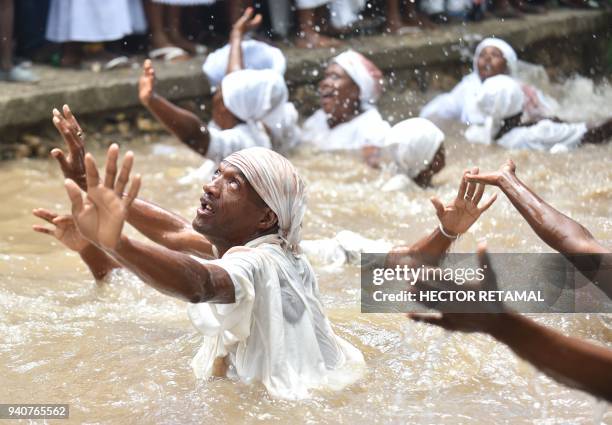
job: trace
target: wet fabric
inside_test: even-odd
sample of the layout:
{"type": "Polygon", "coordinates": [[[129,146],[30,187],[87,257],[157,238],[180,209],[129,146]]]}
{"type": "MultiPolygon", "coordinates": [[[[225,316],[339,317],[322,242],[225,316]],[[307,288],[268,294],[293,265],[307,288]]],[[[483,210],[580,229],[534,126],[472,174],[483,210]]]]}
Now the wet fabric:
{"type": "Polygon", "coordinates": [[[342,28],[347,27],[358,21],[360,12],[365,8],[366,2],[365,0],[334,0],[329,4],[331,23],[336,28],[342,28]]]}
{"type": "Polygon", "coordinates": [[[295,0],[295,2],[296,8],[301,10],[306,9],[311,9],[319,7],[324,5],[330,3],[331,0],[295,0]]]}
{"type": "Polygon", "coordinates": [[[388,151],[397,167],[398,172],[405,174],[410,178],[414,178],[429,166],[436,153],[442,144],[445,136],[443,132],[429,120],[422,118],[413,118],[400,122],[392,127],[385,137],[384,146],[388,151]]]}
{"type": "Polygon", "coordinates": [[[484,83],[478,98],[477,104],[480,110],[486,117],[484,125],[471,125],[466,132],[466,138],[470,141],[476,143],[490,144],[494,142],[503,147],[510,149],[527,149],[549,151],[554,153],[565,152],[578,146],[581,142],[583,136],[587,129],[585,123],[558,123],[547,119],[541,120],[532,125],[527,124],[516,127],[507,132],[495,141],[495,137],[504,124],[504,119],[515,116],[523,112],[524,95],[519,83],[507,76],[500,75],[487,79],[484,83]]]}
{"type": "MultiPolygon", "coordinates": [[[[244,40],[241,44],[243,59],[243,64],[245,69],[270,69],[276,71],[279,75],[284,75],[286,68],[286,60],[284,55],[280,49],[259,41],[253,40],[244,40]]],[[[229,58],[229,54],[230,46],[227,44],[208,55],[203,65],[203,71],[210,83],[211,87],[215,87],[219,85],[225,75],[229,58]]]]}
{"type": "Polygon", "coordinates": [[[327,115],[323,110],[319,109],[310,117],[305,121],[302,127],[302,140],[306,143],[311,143],[320,150],[351,150],[360,149],[366,146],[382,146],[385,135],[390,128],[389,123],[384,120],[376,108],[372,108],[355,117],[349,121],[330,128],[327,122],[327,115]]]}
{"type": "Polygon", "coordinates": [[[337,233],[335,237],[331,238],[312,240],[303,240],[300,245],[304,253],[310,260],[329,268],[337,267],[347,264],[360,265],[361,253],[386,253],[393,247],[392,243],[380,239],[376,240],[369,239],[357,233],[348,230],[344,230],[337,233]]]}
{"type": "Polygon", "coordinates": [[[225,76],[222,81],[223,104],[237,117],[244,122],[259,121],[264,123],[270,134],[273,149],[286,153],[298,143],[300,132],[298,124],[298,113],[293,104],[288,101],[288,90],[283,77],[274,70],[260,70],[246,69],[233,72],[225,76]]]}
{"type": "Polygon", "coordinates": [[[197,378],[211,377],[215,358],[228,356],[228,375],[246,383],[261,382],[273,398],[300,399],[310,396],[313,389],[328,389],[339,390],[364,376],[365,362],[360,351],[334,333],[321,305],[318,285],[313,269],[303,255],[295,255],[283,248],[281,239],[276,235],[268,235],[247,243],[245,247],[232,248],[221,259],[208,262],[195,257],[198,261],[217,265],[228,273],[235,287],[235,302],[231,304],[218,304],[202,303],[189,305],[188,312],[193,324],[203,335],[203,344],[191,363],[197,378]]]}
{"type": "Polygon", "coordinates": [[[218,127],[214,122],[210,122],[208,126],[210,137],[209,147],[205,156],[217,164],[226,157],[235,152],[244,149],[257,146],[270,149],[272,145],[270,139],[261,122],[250,121],[252,122],[242,123],[230,129],[223,130],[218,127]]]}
{"type": "Polygon", "coordinates": [[[135,0],[117,0],[95,1],[71,0],[51,0],[47,22],[46,38],[51,41],[59,43],[74,41],[79,42],[96,42],[117,40],[135,32],[143,32],[146,28],[141,1],[135,0]]]}
{"type": "Polygon", "coordinates": [[[383,76],[381,70],[374,64],[364,56],[359,53],[352,50],[348,50],[335,57],[333,61],[342,67],[359,88],[360,92],[360,101],[362,110],[373,108],[380,97],[382,93],[383,85],[383,76]]]}

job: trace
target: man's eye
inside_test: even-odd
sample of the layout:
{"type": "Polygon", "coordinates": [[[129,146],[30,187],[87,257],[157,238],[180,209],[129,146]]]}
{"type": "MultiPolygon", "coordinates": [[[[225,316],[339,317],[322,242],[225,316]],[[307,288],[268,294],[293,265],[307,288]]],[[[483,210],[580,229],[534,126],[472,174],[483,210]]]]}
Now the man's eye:
{"type": "Polygon", "coordinates": [[[240,184],[237,179],[233,179],[230,181],[230,185],[235,188],[237,188],[241,185],[240,184]]]}
{"type": "Polygon", "coordinates": [[[220,170],[218,169],[214,172],[213,176],[215,176],[215,177],[219,175],[220,174],[220,170]]]}

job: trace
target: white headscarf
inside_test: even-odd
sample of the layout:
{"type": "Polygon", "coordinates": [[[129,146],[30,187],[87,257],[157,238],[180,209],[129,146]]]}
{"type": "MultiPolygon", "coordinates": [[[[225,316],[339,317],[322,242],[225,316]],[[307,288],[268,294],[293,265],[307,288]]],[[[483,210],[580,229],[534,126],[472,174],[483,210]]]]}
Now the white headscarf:
{"type": "Polygon", "coordinates": [[[505,119],[517,115],[523,111],[524,97],[523,91],[519,83],[511,77],[504,75],[498,75],[485,80],[478,96],[476,104],[480,112],[486,117],[484,125],[471,125],[466,131],[466,137],[469,141],[478,143],[491,144],[495,136],[501,128],[505,119]]]}
{"type": "MultiPolygon", "coordinates": [[[[284,75],[286,68],[286,60],[281,50],[262,42],[254,40],[246,40],[241,42],[244,69],[270,69],[275,71],[280,75],[284,75]]],[[[202,69],[209,81],[211,87],[215,87],[219,85],[226,73],[229,56],[230,46],[228,44],[208,55],[202,69]]]]}
{"type": "Polygon", "coordinates": [[[273,70],[258,70],[246,69],[233,72],[224,77],[221,84],[224,104],[235,116],[244,121],[264,121],[269,127],[273,127],[281,120],[283,112],[283,105],[288,101],[288,90],[283,77],[273,70]]]}
{"type": "Polygon", "coordinates": [[[294,166],[286,158],[271,150],[259,147],[253,147],[233,153],[223,160],[240,169],[253,188],[277,216],[279,229],[278,234],[283,242],[283,247],[294,253],[298,253],[301,239],[301,227],[306,208],[306,196],[305,185],[294,166]]]}
{"type": "Polygon", "coordinates": [[[435,125],[429,120],[422,118],[412,118],[403,121],[393,126],[387,134],[385,141],[385,146],[388,146],[391,150],[394,160],[401,172],[407,174],[410,178],[414,178],[425,169],[429,166],[445,137],[444,133],[435,125]]]}
{"type": "Polygon", "coordinates": [[[362,110],[366,110],[372,108],[379,98],[382,93],[383,83],[383,76],[381,70],[373,63],[361,54],[352,50],[348,50],[335,57],[333,61],[342,67],[345,71],[360,89],[360,98],[362,110]]]}
{"type": "Polygon", "coordinates": [[[482,51],[487,47],[495,47],[499,49],[506,61],[509,75],[515,75],[518,61],[517,55],[515,51],[508,43],[501,39],[497,38],[485,38],[480,42],[476,48],[473,59],[473,71],[478,75],[478,59],[482,51]]]}

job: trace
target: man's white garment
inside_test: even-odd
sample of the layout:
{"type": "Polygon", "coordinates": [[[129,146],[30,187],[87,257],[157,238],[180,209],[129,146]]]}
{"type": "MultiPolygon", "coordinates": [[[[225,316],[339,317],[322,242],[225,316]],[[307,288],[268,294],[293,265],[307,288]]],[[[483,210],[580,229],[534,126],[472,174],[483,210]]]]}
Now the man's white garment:
{"type": "MultiPolygon", "coordinates": [[[[477,107],[476,102],[483,83],[478,73],[478,59],[482,51],[487,47],[495,47],[499,49],[506,61],[509,75],[516,78],[516,72],[518,61],[516,53],[509,44],[498,38],[487,38],[480,42],[475,51],[473,59],[473,71],[462,79],[451,92],[438,95],[423,107],[419,115],[424,118],[437,118],[457,120],[467,124],[484,124],[485,117],[477,107]]],[[[556,103],[537,89],[527,84],[522,84],[522,88],[527,96],[525,107],[527,115],[533,118],[538,118],[551,115],[556,103]]]]}
{"type": "Polygon", "coordinates": [[[524,103],[524,95],[519,83],[504,74],[487,79],[482,86],[477,102],[478,109],[486,116],[484,125],[471,125],[466,131],[466,137],[470,142],[487,144],[496,143],[501,146],[510,149],[527,149],[549,151],[555,153],[568,151],[578,146],[587,130],[585,123],[559,123],[546,119],[539,121],[535,124],[515,127],[496,140],[493,139],[502,127],[505,119],[521,114],[524,103]]]}
{"type": "Polygon", "coordinates": [[[46,38],[51,41],[59,43],[75,41],[76,42],[95,42],[110,41],[120,39],[127,35],[137,32],[144,32],[146,28],[146,22],[141,2],[137,0],[114,0],[96,1],[74,0],[70,1],[60,0],[51,0],[47,21],[46,38]]]}
{"type": "Polygon", "coordinates": [[[246,148],[258,146],[270,149],[272,147],[270,139],[261,122],[256,122],[252,121],[239,124],[230,129],[222,130],[215,123],[211,121],[208,126],[210,137],[209,147],[207,152],[206,157],[218,164],[219,162],[232,153],[246,148]]]}
{"type": "Polygon", "coordinates": [[[371,108],[360,114],[349,121],[330,128],[327,122],[327,115],[323,110],[319,109],[310,117],[305,121],[302,127],[302,141],[309,143],[313,143],[319,150],[346,150],[359,149],[366,146],[381,146],[386,133],[390,128],[389,123],[383,119],[379,112],[376,108],[371,108]]]}
{"type": "Polygon", "coordinates": [[[225,161],[239,169],[269,208],[275,213],[278,220],[278,232],[248,242],[245,246],[231,248],[221,259],[211,261],[226,271],[235,286],[235,302],[231,304],[216,304],[202,303],[189,305],[189,314],[194,324],[205,336],[203,345],[192,364],[198,377],[210,376],[216,358],[229,356],[230,373],[245,382],[261,381],[273,397],[292,399],[307,397],[310,389],[321,388],[339,389],[362,377],[365,362],[360,351],[334,334],[320,301],[317,280],[308,260],[300,253],[301,229],[306,207],[305,185],[293,165],[284,157],[268,149],[252,148],[231,154],[225,161]]]}

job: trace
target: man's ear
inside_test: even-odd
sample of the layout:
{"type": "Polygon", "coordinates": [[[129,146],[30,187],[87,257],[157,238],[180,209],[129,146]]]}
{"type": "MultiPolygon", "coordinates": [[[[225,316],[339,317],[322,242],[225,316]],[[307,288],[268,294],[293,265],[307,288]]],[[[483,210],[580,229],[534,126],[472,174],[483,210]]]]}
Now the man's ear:
{"type": "Polygon", "coordinates": [[[274,227],[278,224],[278,219],[275,213],[268,207],[267,206],[265,212],[260,221],[260,227],[262,230],[266,230],[270,229],[274,227]]]}

